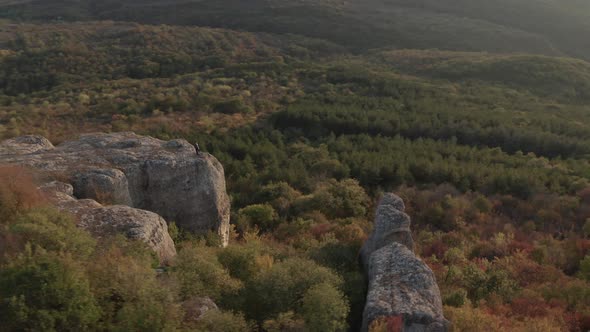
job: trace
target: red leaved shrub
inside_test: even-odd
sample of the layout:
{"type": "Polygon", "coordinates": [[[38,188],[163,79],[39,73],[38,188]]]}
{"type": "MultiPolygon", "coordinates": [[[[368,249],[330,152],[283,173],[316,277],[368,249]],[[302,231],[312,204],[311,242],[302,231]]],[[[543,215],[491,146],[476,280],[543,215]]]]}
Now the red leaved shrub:
{"type": "Polygon", "coordinates": [[[7,225],[13,221],[17,214],[35,206],[43,202],[42,196],[37,189],[32,178],[31,174],[22,168],[13,166],[0,166],[0,260],[6,253],[15,251],[20,244],[21,240],[9,232],[5,232],[7,225]]]}
{"type": "Polygon", "coordinates": [[[547,315],[549,310],[548,304],[541,298],[525,298],[521,297],[513,300],[510,305],[511,309],[510,313],[514,316],[529,317],[542,317],[547,315]]]}
{"type": "Polygon", "coordinates": [[[323,223],[325,224],[320,224],[313,226],[310,230],[312,236],[318,240],[321,240],[326,234],[331,232],[333,230],[333,226],[331,224],[323,223]]]}
{"type": "Polygon", "coordinates": [[[0,166],[0,223],[6,223],[11,219],[19,212],[37,205],[43,202],[43,198],[34,184],[32,175],[26,170],[20,167],[10,166],[0,166]]]}

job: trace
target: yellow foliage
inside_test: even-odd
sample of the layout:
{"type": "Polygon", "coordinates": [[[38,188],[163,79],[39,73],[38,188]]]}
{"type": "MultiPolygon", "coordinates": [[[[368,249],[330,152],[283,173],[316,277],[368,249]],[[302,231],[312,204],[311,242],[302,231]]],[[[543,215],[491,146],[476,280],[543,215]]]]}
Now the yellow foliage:
{"type": "Polygon", "coordinates": [[[268,255],[260,255],[262,256],[257,256],[255,259],[256,266],[258,267],[259,271],[269,271],[272,267],[274,263],[274,259],[272,256],[268,255]]]}
{"type": "Polygon", "coordinates": [[[474,308],[466,304],[465,306],[458,308],[447,306],[444,307],[445,316],[452,324],[451,331],[456,332],[504,331],[503,330],[500,319],[483,311],[481,308],[474,308]]]}
{"type": "Polygon", "coordinates": [[[564,331],[568,330],[564,323],[560,321],[555,320],[554,317],[544,317],[528,318],[528,317],[523,321],[517,321],[514,325],[510,330],[516,332],[557,332],[564,331]]]}
{"type": "Polygon", "coordinates": [[[370,324],[369,328],[369,332],[388,332],[387,329],[387,323],[386,321],[381,319],[377,319],[370,324]]]}

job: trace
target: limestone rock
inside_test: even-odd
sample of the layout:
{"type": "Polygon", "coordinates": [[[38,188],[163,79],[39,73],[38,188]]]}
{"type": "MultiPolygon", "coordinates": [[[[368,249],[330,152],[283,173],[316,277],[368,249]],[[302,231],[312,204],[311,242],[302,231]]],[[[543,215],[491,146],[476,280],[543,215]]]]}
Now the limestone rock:
{"type": "Polygon", "coordinates": [[[440,292],[432,270],[413,253],[413,241],[410,228],[411,221],[409,216],[404,213],[405,207],[403,200],[394,194],[386,194],[381,200],[376,212],[374,229],[361,251],[361,261],[367,275],[368,283],[368,289],[367,298],[363,314],[363,322],[362,331],[368,331],[372,323],[381,319],[399,319],[403,327],[403,331],[447,331],[449,325],[443,315],[440,292]]]}
{"type": "Polygon", "coordinates": [[[363,330],[367,331],[370,324],[376,319],[383,317],[401,316],[406,331],[446,331],[446,322],[443,316],[440,292],[433,273],[429,267],[419,259],[404,245],[394,242],[372,253],[369,264],[369,289],[363,315],[363,330]]]}
{"type": "Polygon", "coordinates": [[[196,322],[200,320],[204,314],[210,311],[214,310],[218,310],[218,306],[208,297],[200,297],[187,300],[182,303],[182,307],[185,314],[183,319],[187,322],[196,322]]]}
{"type": "Polygon", "coordinates": [[[386,205],[391,206],[395,209],[399,211],[404,212],[405,210],[405,204],[402,198],[392,193],[385,193],[381,199],[380,204],[380,206],[384,206],[386,205]]]}
{"type": "Polygon", "coordinates": [[[223,166],[214,157],[206,153],[196,154],[195,148],[185,140],[164,141],[127,132],[128,133],[102,133],[82,135],[79,139],[62,143],[55,147],[47,140],[39,136],[24,136],[5,141],[0,144],[0,162],[31,167],[46,175],[58,178],[73,185],[74,194],[79,198],[89,198],[104,204],[120,204],[157,213],[169,222],[176,222],[179,227],[195,233],[203,233],[211,230],[219,233],[223,244],[227,245],[229,234],[229,216],[230,202],[226,192],[223,166]]]}
{"type": "Polygon", "coordinates": [[[78,226],[87,230],[95,237],[100,239],[114,235],[121,234],[130,239],[137,240],[144,242],[155,251],[159,258],[161,263],[165,264],[177,254],[174,244],[168,232],[168,228],[164,219],[155,213],[120,205],[110,206],[104,206],[94,200],[84,199],[79,200],[71,196],[74,191],[72,185],[55,181],[44,185],[40,189],[59,210],[70,213],[74,216],[78,226]]]}
{"type": "Polygon", "coordinates": [[[5,141],[0,145],[0,156],[5,155],[10,155],[27,154],[46,151],[49,150],[54,149],[53,145],[50,141],[43,137],[38,135],[30,135],[13,138],[5,141]]]}
{"type": "Polygon", "coordinates": [[[105,204],[111,204],[132,205],[131,198],[128,189],[128,182],[124,173],[117,169],[96,169],[84,171],[75,175],[72,180],[75,189],[74,193],[76,197],[83,198],[89,198],[97,200],[105,204]]]}
{"type": "Polygon", "coordinates": [[[381,200],[377,208],[375,216],[374,229],[361,250],[360,257],[365,271],[368,271],[368,265],[371,254],[375,251],[393,242],[401,243],[406,246],[412,251],[414,246],[410,228],[411,222],[410,217],[404,213],[405,207],[403,200],[398,196],[388,192],[381,200]]]}
{"type": "Polygon", "coordinates": [[[45,194],[57,201],[56,197],[60,196],[61,194],[65,194],[69,198],[73,196],[74,194],[73,186],[69,184],[57,181],[53,181],[44,184],[38,188],[45,194]]]}
{"type": "Polygon", "coordinates": [[[145,242],[158,254],[161,261],[166,262],[175,256],[176,252],[173,242],[168,232],[168,228],[164,219],[158,215],[152,212],[128,207],[129,206],[115,205],[116,206],[99,207],[85,213],[81,216],[79,225],[98,237],[116,234],[124,234],[128,239],[139,240],[145,242]]]}

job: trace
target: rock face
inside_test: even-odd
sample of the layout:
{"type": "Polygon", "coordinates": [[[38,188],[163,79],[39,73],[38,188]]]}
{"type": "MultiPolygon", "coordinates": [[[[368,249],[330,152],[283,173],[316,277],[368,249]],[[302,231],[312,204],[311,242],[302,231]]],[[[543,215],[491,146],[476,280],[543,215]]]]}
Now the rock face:
{"type": "Polygon", "coordinates": [[[129,191],[129,187],[126,175],[121,171],[117,169],[96,169],[94,170],[88,170],[75,174],[71,180],[75,189],[74,194],[77,197],[89,197],[97,199],[106,204],[112,204],[133,205],[129,191]]]}
{"type": "Polygon", "coordinates": [[[376,213],[374,230],[361,250],[361,261],[367,274],[369,284],[367,298],[363,315],[363,331],[369,331],[372,324],[377,320],[389,321],[399,319],[400,331],[447,331],[449,325],[443,316],[441,295],[432,270],[413,253],[413,242],[410,230],[410,217],[404,213],[405,206],[402,199],[393,194],[386,194],[382,199],[377,209],[376,213]]]}
{"type": "MultiPolygon", "coordinates": [[[[91,199],[103,204],[117,204],[154,212],[160,215],[169,222],[176,222],[179,227],[190,232],[199,233],[214,231],[219,234],[224,245],[228,243],[230,205],[225,186],[224,169],[215,157],[205,153],[196,154],[195,148],[185,140],[164,141],[127,132],[123,133],[83,135],[77,140],[65,142],[54,147],[47,139],[39,136],[24,136],[5,141],[0,144],[0,163],[21,165],[31,167],[52,180],[56,178],[73,185],[73,195],[79,199],[91,199]]],[[[102,220],[108,219],[107,213],[103,211],[102,220]]]]}

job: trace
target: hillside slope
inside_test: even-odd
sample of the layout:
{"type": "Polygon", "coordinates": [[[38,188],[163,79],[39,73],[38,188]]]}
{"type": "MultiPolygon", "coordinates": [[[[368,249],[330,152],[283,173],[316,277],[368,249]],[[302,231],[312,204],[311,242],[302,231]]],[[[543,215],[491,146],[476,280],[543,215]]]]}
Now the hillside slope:
{"type": "Polygon", "coordinates": [[[590,55],[590,42],[584,37],[590,34],[590,9],[587,4],[575,0],[559,1],[517,0],[472,1],[458,0],[433,1],[377,0],[366,1],[354,0],[342,1],[310,0],[306,1],[266,0],[247,1],[223,0],[218,1],[204,0],[181,1],[175,0],[73,1],[17,1],[0,1],[0,17],[22,20],[113,20],[132,21],[153,24],[196,25],[278,33],[292,33],[330,40],[355,50],[384,47],[502,52],[524,52],[551,55],[568,55],[588,59],[590,55]]]}

